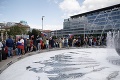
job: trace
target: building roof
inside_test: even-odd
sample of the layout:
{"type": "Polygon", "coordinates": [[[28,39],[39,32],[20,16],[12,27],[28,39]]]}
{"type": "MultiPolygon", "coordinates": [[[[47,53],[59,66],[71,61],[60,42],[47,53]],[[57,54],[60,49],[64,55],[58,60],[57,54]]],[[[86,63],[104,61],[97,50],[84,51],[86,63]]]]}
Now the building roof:
{"type": "Polygon", "coordinates": [[[51,30],[43,30],[43,32],[51,32],[51,30]]]}
{"type": "Polygon", "coordinates": [[[120,4],[115,4],[117,5],[114,5],[107,7],[95,10],[87,12],[84,13],[71,16],[69,17],[74,18],[85,15],[92,13],[101,11],[106,10],[117,7],[120,7],[120,4]]]}
{"type": "Polygon", "coordinates": [[[30,26],[28,25],[23,25],[20,23],[16,23],[17,26],[18,24],[18,26],[26,28],[30,28],[30,26]]]}
{"type": "Polygon", "coordinates": [[[1,27],[0,29],[10,29],[10,27],[8,26],[3,26],[5,27],[1,27]]]}
{"type": "Polygon", "coordinates": [[[4,23],[0,23],[0,26],[4,26],[5,24],[4,23]]]}

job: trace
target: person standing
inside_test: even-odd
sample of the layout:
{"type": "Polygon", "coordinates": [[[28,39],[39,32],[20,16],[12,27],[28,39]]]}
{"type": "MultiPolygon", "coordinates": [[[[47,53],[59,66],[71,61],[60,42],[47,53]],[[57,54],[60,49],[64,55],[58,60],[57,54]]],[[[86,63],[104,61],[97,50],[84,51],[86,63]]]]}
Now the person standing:
{"type": "Polygon", "coordinates": [[[24,45],[24,40],[22,36],[20,40],[22,53],[24,56],[25,52],[24,45]]]}
{"type": "Polygon", "coordinates": [[[72,47],[72,43],[73,41],[71,37],[68,39],[68,43],[69,47],[72,47]]]}
{"type": "Polygon", "coordinates": [[[2,49],[3,45],[0,39],[0,63],[2,60],[2,49]]]}
{"type": "Polygon", "coordinates": [[[60,37],[59,42],[59,48],[62,48],[62,39],[60,37]]]}
{"type": "Polygon", "coordinates": [[[20,42],[20,38],[17,42],[17,55],[21,55],[21,47],[22,43],[20,42]]]}
{"type": "Polygon", "coordinates": [[[38,43],[37,48],[39,52],[41,48],[41,43],[39,42],[43,39],[39,37],[37,40],[37,45],[38,43]]]}
{"type": "Polygon", "coordinates": [[[11,40],[11,36],[10,35],[6,41],[6,45],[8,48],[8,57],[10,57],[14,54],[12,53],[13,49],[14,43],[12,39],[11,40]]]}
{"type": "Polygon", "coordinates": [[[68,47],[67,40],[67,38],[64,38],[64,46],[65,48],[68,47]]]}
{"type": "Polygon", "coordinates": [[[2,60],[3,60],[7,59],[7,55],[9,53],[5,51],[7,50],[6,47],[7,49],[5,42],[6,41],[2,41],[2,60]]]}
{"type": "Polygon", "coordinates": [[[30,52],[31,47],[30,46],[30,42],[31,42],[29,38],[27,38],[27,52],[30,52]]]}
{"type": "Polygon", "coordinates": [[[49,49],[49,41],[47,37],[46,42],[46,49],[49,49]]]}
{"type": "Polygon", "coordinates": [[[24,52],[27,53],[27,38],[23,38],[24,42],[24,52]]]}

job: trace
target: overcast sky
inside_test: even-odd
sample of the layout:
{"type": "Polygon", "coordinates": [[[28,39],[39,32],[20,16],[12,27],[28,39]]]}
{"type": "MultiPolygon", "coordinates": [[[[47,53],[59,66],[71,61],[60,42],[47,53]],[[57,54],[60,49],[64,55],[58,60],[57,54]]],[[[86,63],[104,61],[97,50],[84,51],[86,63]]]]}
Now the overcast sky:
{"type": "Polygon", "coordinates": [[[42,16],[46,16],[43,19],[43,29],[46,30],[58,30],[63,28],[63,23],[64,19],[70,18],[69,17],[69,16],[86,12],[101,8],[117,4],[120,4],[120,0],[0,0],[0,23],[3,22],[20,22],[22,20],[27,21],[28,25],[32,28],[42,29],[42,16]]]}

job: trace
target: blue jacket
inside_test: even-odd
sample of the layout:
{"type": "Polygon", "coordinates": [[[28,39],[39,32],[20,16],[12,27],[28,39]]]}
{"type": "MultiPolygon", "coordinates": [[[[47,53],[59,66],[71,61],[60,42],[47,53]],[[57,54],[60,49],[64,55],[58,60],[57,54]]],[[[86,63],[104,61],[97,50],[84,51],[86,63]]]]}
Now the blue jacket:
{"type": "Polygon", "coordinates": [[[6,46],[9,47],[13,47],[14,45],[14,43],[12,39],[10,38],[9,37],[6,41],[6,46]]]}

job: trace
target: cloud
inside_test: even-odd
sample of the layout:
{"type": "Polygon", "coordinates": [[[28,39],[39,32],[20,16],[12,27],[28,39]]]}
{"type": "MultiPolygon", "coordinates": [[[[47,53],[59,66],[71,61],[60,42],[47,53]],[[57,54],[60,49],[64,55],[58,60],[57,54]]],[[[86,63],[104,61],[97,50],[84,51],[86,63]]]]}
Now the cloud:
{"type": "Polygon", "coordinates": [[[98,9],[109,6],[114,5],[120,3],[120,0],[93,0],[95,1],[91,0],[84,0],[84,1],[80,3],[79,0],[63,0],[63,2],[59,3],[59,8],[64,12],[64,16],[63,14],[62,18],[67,18],[72,15],[78,14],[90,11],[98,9]]]}
{"type": "Polygon", "coordinates": [[[63,18],[73,15],[75,13],[80,11],[80,5],[78,1],[76,0],[64,0],[63,2],[59,3],[59,7],[64,13],[65,14],[61,17],[63,18]]]}
{"type": "Polygon", "coordinates": [[[79,13],[86,12],[98,9],[106,7],[120,3],[120,0],[93,0],[95,1],[91,0],[85,0],[82,4],[81,8],[79,13]]]}
{"type": "Polygon", "coordinates": [[[59,4],[59,6],[63,11],[67,12],[71,12],[80,10],[80,6],[77,0],[65,0],[59,4]]]}

